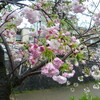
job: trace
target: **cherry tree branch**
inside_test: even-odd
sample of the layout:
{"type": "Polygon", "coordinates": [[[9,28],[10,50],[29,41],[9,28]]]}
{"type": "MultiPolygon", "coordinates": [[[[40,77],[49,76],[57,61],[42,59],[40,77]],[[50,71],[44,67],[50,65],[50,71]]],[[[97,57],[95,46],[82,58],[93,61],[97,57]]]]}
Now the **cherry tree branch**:
{"type": "Polygon", "coordinates": [[[95,39],[99,39],[99,37],[93,37],[89,38],[81,43],[82,44],[90,40],[95,39]]]}
{"type": "Polygon", "coordinates": [[[28,60],[23,60],[25,61],[21,61],[20,64],[17,65],[8,76],[11,76],[19,67],[27,61],[28,60]]]}
{"type": "Polygon", "coordinates": [[[21,82],[22,81],[28,77],[33,76],[31,75],[36,75],[41,74],[41,71],[34,71],[36,72],[31,72],[20,78],[21,82]]]}
{"type": "MultiPolygon", "coordinates": [[[[12,54],[8,44],[5,38],[1,33],[0,36],[2,39],[4,44],[7,51],[7,52],[9,59],[11,67],[11,69],[12,71],[14,67],[14,63],[12,54]]],[[[14,76],[14,73],[13,74],[14,76]]]]}
{"type": "Polygon", "coordinates": [[[88,45],[86,46],[89,47],[90,47],[100,42],[100,39],[95,42],[88,45]]]}

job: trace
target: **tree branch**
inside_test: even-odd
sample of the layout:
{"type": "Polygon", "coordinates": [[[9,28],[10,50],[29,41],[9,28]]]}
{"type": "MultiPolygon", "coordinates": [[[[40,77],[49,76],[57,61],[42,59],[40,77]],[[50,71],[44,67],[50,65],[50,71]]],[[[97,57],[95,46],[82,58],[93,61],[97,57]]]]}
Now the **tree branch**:
{"type": "MultiPolygon", "coordinates": [[[[1,34],[0,35],[1,39],[2,38],[4,44],[7,51],[7,52],[9,59],[11,67],[11,69],[12,71],[14,67],[14,63],[11,51],[7,42],[6,41],[5,37],[1,34]]],[[[14,76],[14,73],[13,74],[14,76]]]]}

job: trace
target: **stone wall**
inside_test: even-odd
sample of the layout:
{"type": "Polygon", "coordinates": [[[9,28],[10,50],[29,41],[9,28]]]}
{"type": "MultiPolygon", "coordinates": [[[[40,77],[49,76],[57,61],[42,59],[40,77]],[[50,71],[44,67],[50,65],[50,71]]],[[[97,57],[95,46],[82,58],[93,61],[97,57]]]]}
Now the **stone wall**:
{"type": "MultiPolygon", "coordinates": [[[[56,82],[51,79],[53,78],[49,78],[43,75],[34,75],[36,76],[32,76],[28,78],[24,81],[23,82],[20,86],[15,89],[15,91],[20,91],[20,92],[24,91],[35,90],[44,89],[57,87],[66,86],[66,84],[60,85],[62,84],[59,84],[56,82]]],[[[78,80],[78,76],[82,76],[81,70],[79,66],[78,68],[74,69],[76,70],[75,76],[74,74],[74,77],[69,79],[71,81],[71,85],[76,82],[80,83],[84,83],[92,81],[93,81],[95,80],[91,77],[87,78],[85,76],[84,81],[85,82],[81,82],[78,80]]],[[[93,62],[91,62],[86,65],[89,67],[90,67],[96,63],[93,62]]],[[[9,64],[10,63],[6,61],[6,65],[8,66],[9,64]]],[[[80,65],[81,67],[83,66],[81,65],[80,65]]]]}

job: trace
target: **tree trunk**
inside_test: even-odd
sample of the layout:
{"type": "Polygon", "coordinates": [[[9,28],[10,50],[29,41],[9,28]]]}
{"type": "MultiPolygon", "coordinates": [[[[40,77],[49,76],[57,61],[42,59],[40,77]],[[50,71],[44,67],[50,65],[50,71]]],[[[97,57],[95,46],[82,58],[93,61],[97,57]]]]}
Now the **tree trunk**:
{"type": "Polygon", "coordinates": [[[9,82],[5,80],[1,80],[1,77],[0,79],[0,100],[10,100],[10,98],[11,90],[10,92],[11,88],[8,86],[11,86],[7,83],[9,82]]]}
{"type": "Polygon", "coordinates": [[[4,62],[5,62],[4,59],[4,51],[0,45],[0,100],[10,100],[11,88],[10,82],[7,76],[6,71],[5,65],[4,62]]]}

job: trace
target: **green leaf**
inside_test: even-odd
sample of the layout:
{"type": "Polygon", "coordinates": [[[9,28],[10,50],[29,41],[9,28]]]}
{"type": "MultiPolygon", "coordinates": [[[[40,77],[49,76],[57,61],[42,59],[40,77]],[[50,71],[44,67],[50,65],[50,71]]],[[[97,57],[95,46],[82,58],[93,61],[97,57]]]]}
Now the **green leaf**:
{"type": "Polygon", "coordinates": [[[78,46],[78,44],[74,43],[72,46],[72,48],[77,48],[78,46]]]}
{"type": "Polygon", "coordinates": [[[8,30],[12,29],[16,29],[16,25],[9,22],[8,24],[7,22],[7,26],[4,28],[10,29],[8,30]]]}
{"type": "Polygon", "coordinates": [[[36,30],[33,28],[30,30],[34,32],[36,30]]]}
{"type": "Polygon", "coordinates": [[[55,14],[53,14],[51,15],[53,19],[57,19],[57,15],[55,14]]]}
{"type": "Polygon", "coordinates": [[[72,2],[70,1],[69,1],[64,2],[68,5],[72,2]]]}
{"type": "Polygon", "coordinates": [[[47,47],[46,49],[42,54],[42,55],[50,60],[52,60],[55,56],[54,52],[53,51],[48,49],[47,47]]]}
{"type": "Polygon", "coordinates": [[[69,64],[64,63],[61,67],[61,71],[64,72],[64,71],[68,71],[70,66],[69,64]]]}
{"type": "Polygon", "coordinates": [[[61,22],[63,27],[66,27],[67,23],[66,22],[63,18],[61,22]]]}
{"type": "Polygon", "coordinates": [[[74,96],[72,96],[71,95],[70,100],[75,100],[74,96]]]}
{"type": "Polygon", "coordinates": [[[78,60],[81,60],[85,58],[85,57],[82,53],[78,53],[76,57],[78,60]]]}
{"type": "Polygon", "coordinates": [[[66,40],[68,41],[66,42],[70,42],[71,38],[70,40],[70,36],[67,36],[63,38],[66,40]]]}
{"type": "Polygon", "coordinates": [[[47,27],[50,27],[54,25],[54,22],[52,21],[50,21],[47,23],[47,27]]]}

